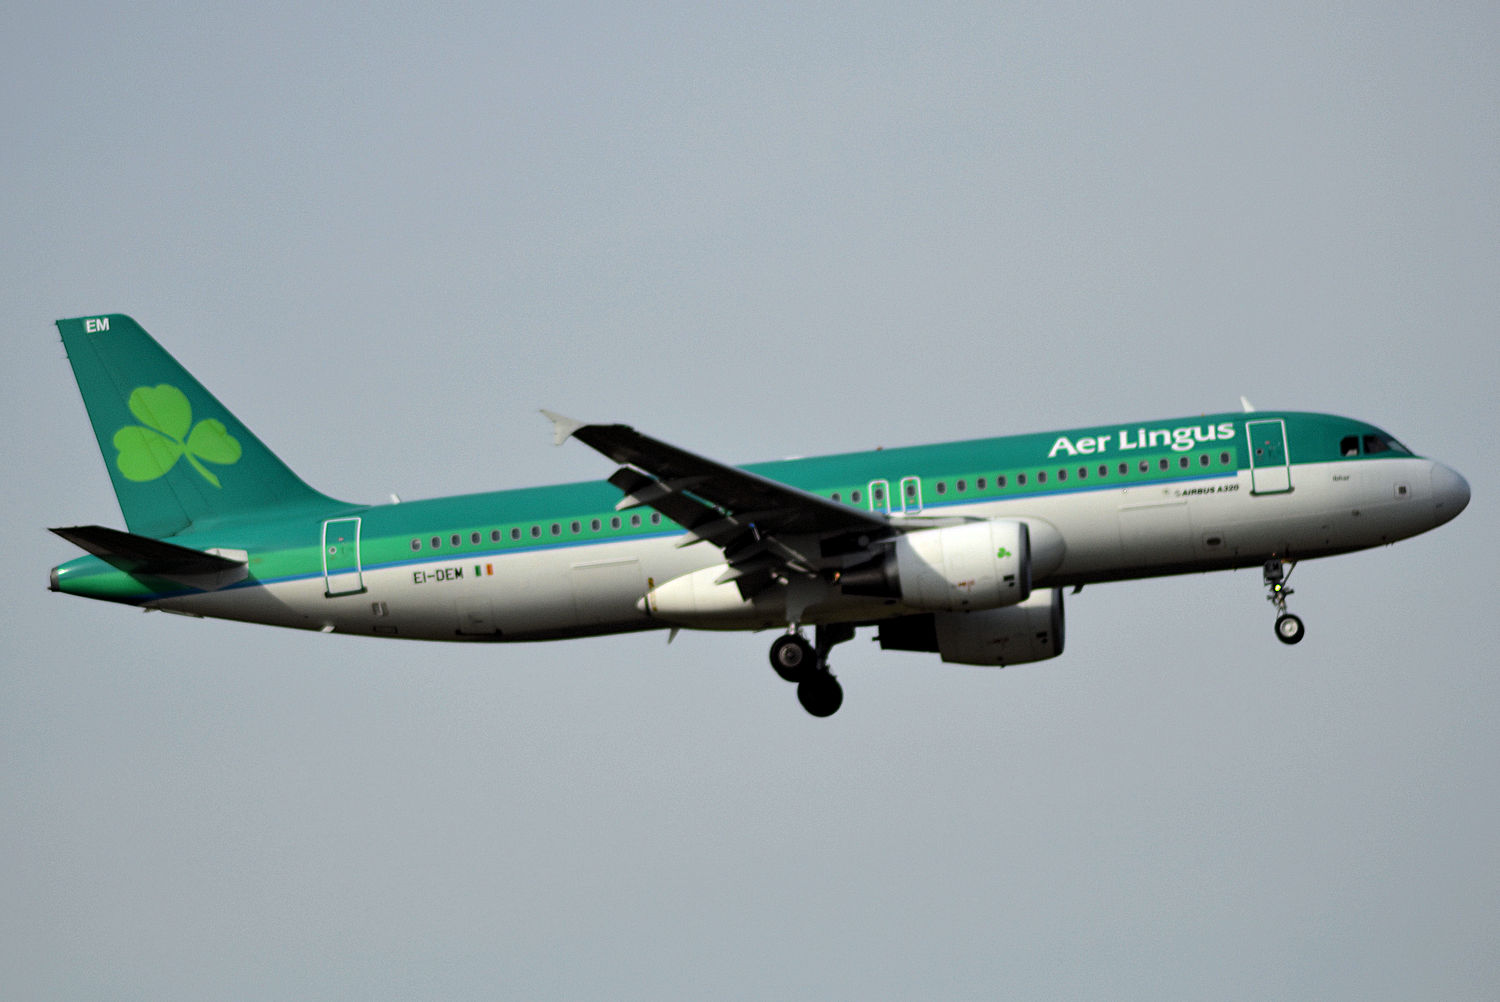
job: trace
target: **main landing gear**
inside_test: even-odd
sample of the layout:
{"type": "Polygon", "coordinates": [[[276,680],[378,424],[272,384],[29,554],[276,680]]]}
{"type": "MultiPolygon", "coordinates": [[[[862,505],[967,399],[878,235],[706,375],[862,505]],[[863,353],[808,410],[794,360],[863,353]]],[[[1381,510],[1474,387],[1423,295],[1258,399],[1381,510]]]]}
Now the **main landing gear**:
{"type": "Polygon", "coordinates": [[[1291,645],[1300,642],[1306,634],[1302,619],[1286,611],[1286,599],[1294,592],[1284,584],[1295,567],[1296,561],[1289,561],[1285,570],[1281,559],[1274,559],[1265,563],[1263,571],[1263,580],[1269,591],[1267,598],[1276,607],[1278,615],[1274,627],[1277,638],[1285,644],[1291,645]]]}
{"type": "Polygon", "coordinates": [[[816,646],[808,641],[796,627],[772,643],[769,656],[773,668],[782,679],[796,684],[798,700],[807,712],[816,717],[829,717],[840,708],[843,698],[843,688],[829,670],[827,658],[833,646],[853,638],[855,628],[847,623],[815,627],[816,646]]]}

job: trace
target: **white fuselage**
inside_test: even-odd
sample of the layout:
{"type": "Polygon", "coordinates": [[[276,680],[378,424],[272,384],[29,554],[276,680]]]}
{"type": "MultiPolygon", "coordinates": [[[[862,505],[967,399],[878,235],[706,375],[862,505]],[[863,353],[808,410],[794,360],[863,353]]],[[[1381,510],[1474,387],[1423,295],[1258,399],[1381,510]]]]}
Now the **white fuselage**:
{"type": "MultiPolygon", "coordinates": [[[[1025,498],[930,504],[915,518],[1019,518],[1052,528],[1061,539],[1061,553],[1035,569],[1037,588],[1244,566],[1272,557],[1311,558],[1389,543],[1427,530],[1453,516],[1441,507],[1451,470],[1427,459],[1404,457],[1349,463],[1291,465],[1291,491],[1254,494],[1249,470],[1161,484],[1087,488],[1025,498]]],[[[681,531],[669,530],[652,537],[408,561],[363,569],[361,592],[330,596],[322,575],[160,599],[149,605],[172,611],[318,630],[433,640],[522,641],[679,626],[736,629],[787,624],[787,588],[771,589],[748,612],[716,622],[671,622],[650,615],[645,597],[653,588],[723,562],[722,553],[707,543],[680,547],[681,531]]],[[[913,612],[893,599],[852,598],[814,585],[814,592],[793,597],[799,623],[871,621],[913,612]]]]}

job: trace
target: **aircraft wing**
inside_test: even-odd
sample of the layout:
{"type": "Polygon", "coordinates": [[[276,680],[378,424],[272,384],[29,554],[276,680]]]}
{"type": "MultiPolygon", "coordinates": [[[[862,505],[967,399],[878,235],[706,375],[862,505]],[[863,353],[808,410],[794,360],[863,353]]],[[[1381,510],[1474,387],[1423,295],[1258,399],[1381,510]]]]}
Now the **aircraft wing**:
{"type": "Polygon", "coordinates": [[[626,495],[616,508],[651,507],[689,530],[679,546],[705,541],[723,549],[731,569],[721,580],[738,580],[742,591],[752,593],[788,571],[813,576],[825,565],[825,542],[846,536],[863,538],[859,550],[873,540],[894,535],[898,530],[887,516],[835,502],[803,490],[707,458],[640,433],[625,425],[586,424],[543,410],[553,422],[557,445],[572,436],[622,466],[608,480],[626,495]]]}

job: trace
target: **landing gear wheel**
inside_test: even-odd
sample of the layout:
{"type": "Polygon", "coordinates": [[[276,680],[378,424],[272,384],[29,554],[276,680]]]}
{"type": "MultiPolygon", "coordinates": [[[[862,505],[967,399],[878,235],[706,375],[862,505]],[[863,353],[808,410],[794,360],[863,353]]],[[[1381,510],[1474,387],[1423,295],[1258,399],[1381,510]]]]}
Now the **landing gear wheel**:
{"type": "Polygon", "coordinates": [[[1266,562],[1263,569],[1263,581],[1269,592],[1267,598],[1275,607],[1278,613],[1274,627],[1277,638],[1284,644],[1291,645],[1301,641],[1305,633],[1305,628],[1300,618],[1286,611],[1287,599],[1294,592],[1286,586],[1286,581],[1297,564],[1295,560],[1284,561],[1280,559],[1273,559],[1266,562]]]}
{"type": "Polygon", "coordinates": [[[1305,628],[1300,618],[1292,614],[1283,614],[1276,619],[1275,630],[1278,639],[1285,644],[1291,645],[1300,642],[1305,634],[1305,628]]]}
{"type": "Polygon", "coordinates": [[[834,676],[824,671],[816,671],[808,674],[798,685],[797,693],[799,701],[805,710],[815,717],[824,718],[832,715],[840,708],[843,698],[842,687],[834,676]]]}
{"type": "Polygon", "coordinates": [[[787,634],[780,637],[771,645],[769,657],[772,667],[783,680],[790,682],[799,682],[816,662],[816,652],[811,643],[798,634],[787,634]]]}

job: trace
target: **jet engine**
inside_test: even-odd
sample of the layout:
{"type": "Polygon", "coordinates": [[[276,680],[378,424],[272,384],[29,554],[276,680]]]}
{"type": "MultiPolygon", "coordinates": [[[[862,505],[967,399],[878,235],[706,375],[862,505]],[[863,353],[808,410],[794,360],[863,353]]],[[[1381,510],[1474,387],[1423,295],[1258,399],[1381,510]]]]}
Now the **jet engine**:
{"type": "Polygon", "coordinates": [[[897,618],[880,623],[878,640],[882,649],[939,653],[944,662],[984,666],[1004,666],[1045,660],[1060,655],[1064,648],[1064,601],[1061,589],[1038,589],[1020,604],[1000,608],[967,612],[945,612],[897,618]]]}
{"type": "Polygon", "coordinates": [[[1028,523],[1018,520],[996,519],[906,533],[898,537],[876,558],[845,570],[838,581],[843,594],[897,599],[912,608],[949,612],[991,609],[1023,602],[1031,592],[1031,544],[1028,523]]]}

